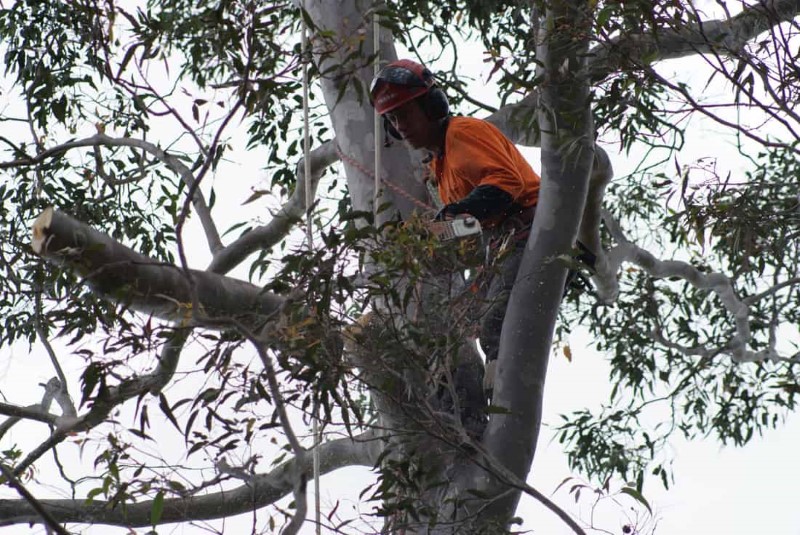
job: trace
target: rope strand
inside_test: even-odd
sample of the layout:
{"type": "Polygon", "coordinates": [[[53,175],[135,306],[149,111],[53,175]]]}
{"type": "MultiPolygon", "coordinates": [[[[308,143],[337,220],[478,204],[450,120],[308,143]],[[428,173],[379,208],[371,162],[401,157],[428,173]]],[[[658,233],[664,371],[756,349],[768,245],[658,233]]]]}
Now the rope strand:
{"type": "MultiPolygon", "coordinates": [[[[304,130],[303,141],[306,217],[306,238],[309,250],[313,250],[313,201],[311,183],[310,144],[309,95],[309,84],[308,29],[304,23],[301,40],[303,71],[303,112],[304,130]]],[[[312,425],[313,443],[312,456],[315,502],[316,535],[321,535],[320,462],[319,446],[321,442],[321,435],[318,414],[319,410],[318,403],[314,401],[312,411],[312,425]]]]}
{"type": "MultiPolygon", "coordinates": [[[[436,211],[435,207],[418,199],[398,185],[381,175],[379,179],[387,188],[411,201],[412,203],[426,211],[436,211]]],[[[343,153],[337,143],[335,149],[337,154],[342,160],[361,172],[366,176],[373,179],[376,179],[376,174],[368,169],[362,164],[353,158],[343,153]]]]}

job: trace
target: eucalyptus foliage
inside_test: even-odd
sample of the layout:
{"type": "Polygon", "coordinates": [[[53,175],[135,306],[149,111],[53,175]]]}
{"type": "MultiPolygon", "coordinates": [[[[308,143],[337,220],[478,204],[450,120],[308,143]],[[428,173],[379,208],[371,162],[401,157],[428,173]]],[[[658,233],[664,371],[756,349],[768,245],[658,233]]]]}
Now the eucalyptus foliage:
{"type": "Polygon", "coordinates": [[[33,500],[0,500],[0,523],[144,525],[222,518],[267,508],[252,531],[297,530],[311,507],[305,500],[314,443],[305,430],[316,416],[327,437],[318,447],[323,474],[351,464],[373,468],[378,477],[361,495],[372,503],[372,516],[355,521],[326,510],[325,529],[351,532],[376,528],[424,533],[492,533],[508,531],[521,491],[548,500],[525,483],[541,423],[541,395],[551,344],[581,325],[610,364],[611,397],[604,406],[561,416],[556,432],[574,471],[600,484],[632,482],[622,490],[646,506],[642,490],[649,477],[668,485],[675,478],[663,446],[678,435],[743,445],[781,424],[797,403],[800,201],[796,2],[492,1],[363,0],[265,3],[239,0],[115,2],[111,0],[16,1],[0,8],[0,39],[4,65],[0,176],[0,345],[5,355],[24,345],[49,354],[55,370],[41,400],[6,397],[0,411],[4,482],[36,488],[33,500]],[[477,381],[482,367],[473,348],[475,299],[460,274],[474,271],[482,256],[473,243],[441,244],[426,232],[424,222],[435,208],[421,186],[421,159],[397,144],[385,150],[383,191],[374,207],[372,119],[366,89],[374,64],[396,58],[395,45],[433,67],[456,112],[487,117],[518,143],[542,148],[543,194],[504,332],[497,396],[483,437],[459,419],[459,395],[450,375],[457,364],[469,364],[477,381]],[[184,300],[148,293],[148,281],[125,279],[133,268],[121,262],[94,263],[101,247],[76,230],[72,247],[32,254],[30,225],[48,206],[148,258],[155,272],[184,274],[196,295],[184,300]],[[719,174],[706,162],[678,162],[698,116],[730,135],[749,168],[719,174]],[[214,309],[211,304],[226,287],[222,277],[234,269],[239,290],[278,307],[271,313],[214,309]],[[559,305],[561,291],[577,238],[594,250],[598,263],[559,305]],[[699,86],[671,76],[667,60],[701,57],[710,79],[699,86]],[[464,42],[482,44],[485,80],[464,77],[464,42]],[[247,196],[232,200],[228,188],[252,156],[260,163],[247,196]],[[9,431],[16,425],[50,430],[38,446],[9,431]],[[303,73],[310,77],[308,152],[304,151],[303,73]],[[141,301],[156,301],[173,309],[165,319],[142,313],[141,301]],[[78,444],[84,463],[65,467],[66,444],[78,444]],[[484,103],[472,89],[489,81],[497,88],[496,98],[484,103]],[[372,50],[373,16],[381,22],[381,52],[372,50]],[[45,488],[58,478],[69,499],[54,499],[45,488]],[[618,161],[636,170],[610,182],[618,161]],[[294,501],[282,510],[273,504],[288,494],[294,501]],[[180,442],[178,457],[160,447],[180,442]],[[305,27],[311,37],[306,51],[300,38],[305,27]],[[707,87],[724,87],[720,95],[704,95],[707,87]]]}

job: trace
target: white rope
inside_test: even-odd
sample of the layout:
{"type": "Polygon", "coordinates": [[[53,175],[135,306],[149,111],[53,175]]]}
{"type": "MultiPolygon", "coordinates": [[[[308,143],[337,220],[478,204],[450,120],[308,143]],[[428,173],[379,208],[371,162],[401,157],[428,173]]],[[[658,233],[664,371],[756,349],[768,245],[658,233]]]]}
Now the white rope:
{"type": "MultiPolygon", "coordinates": [[[[374,112],[374,165],[375,169],[374,176],[374,190],[373,207],[375,218],[377,224],[378,211],[380,206],[380,191],[381,183],[380,179],[381,173],[381,123],[382,119],[376,109],[374,112]]],[[[379,16],[377,12],[373,12],[373,48],[375,59],[373,66],[373,73],[376,77],[380,70],[380,33],[379,16]]]]}
{"type": "MultiPolygon", "coordinates": [[[[309,93],[309,86],[308,29],[304,22],[303,27],[301,44],[303,67],[303,116],[304,126],[303,143],[304,163],[303,167],[304,173],[306,216],[306,238],[309,250],[313,248],[313,212],[312,207],[313,201],[311,179],[310,146],[309,93]]],[[[318,406],[316,401],[313,406],[312,424],[313,444],[312,455],[315,501],[315,516],[316,534],[321,535],[321,511],[320,488],[320,463],[319,446],[321,442],[321,435],[319,427],[318,406]]]]}

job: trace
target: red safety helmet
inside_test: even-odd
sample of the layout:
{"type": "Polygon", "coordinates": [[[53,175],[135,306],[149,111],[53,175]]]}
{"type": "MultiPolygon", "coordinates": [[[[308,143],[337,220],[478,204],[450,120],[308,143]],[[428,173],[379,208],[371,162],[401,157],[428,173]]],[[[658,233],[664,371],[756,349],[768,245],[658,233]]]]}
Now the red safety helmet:
{"type": "Polygon", "coordinates": [[[430,70],[418,63],[407,59],[402,59],[388,64],[373,78],[370,88],[370,95],[376,111],[381,115],[391,111],[402,105],[427,93],[434,87],[435,81],[430,70]]]}

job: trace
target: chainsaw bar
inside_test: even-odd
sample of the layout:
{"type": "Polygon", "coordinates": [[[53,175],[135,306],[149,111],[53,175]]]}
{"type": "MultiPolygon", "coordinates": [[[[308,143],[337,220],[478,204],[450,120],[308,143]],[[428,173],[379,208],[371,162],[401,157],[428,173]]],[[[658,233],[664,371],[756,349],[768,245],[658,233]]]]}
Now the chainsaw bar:
{"type": "Polygon", "coordinates": [[[470,217],[465,218],[459,218],[446,221],[432,222],[429,226],[432,233],[441,241],[446,241],[479,235],[481,234],[481,226],[477,219],[470,217]]]}

